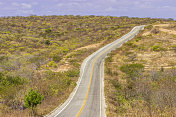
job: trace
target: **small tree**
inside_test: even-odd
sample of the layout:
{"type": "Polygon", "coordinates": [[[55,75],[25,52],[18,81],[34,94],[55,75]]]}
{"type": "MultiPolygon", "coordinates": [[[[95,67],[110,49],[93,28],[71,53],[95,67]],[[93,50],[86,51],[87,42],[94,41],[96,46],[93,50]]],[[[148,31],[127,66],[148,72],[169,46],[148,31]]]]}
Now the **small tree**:
{"type": "Polygon", "coordinates": [[[46,40],[45,43],[46,45],[50,45],[50,40],[46,40]]]}
{"type": "Polygon", "coordinates": [[[45,96],[43,96],[36,90],[31,89],[28,93],[27,96],[26,94],[24,98],[25,102],[24,106],[28,108],[31,108],[32,109],[32,113],[35,117],[34,109],[39,103],[40,105],[44,97],[45,96]]]}

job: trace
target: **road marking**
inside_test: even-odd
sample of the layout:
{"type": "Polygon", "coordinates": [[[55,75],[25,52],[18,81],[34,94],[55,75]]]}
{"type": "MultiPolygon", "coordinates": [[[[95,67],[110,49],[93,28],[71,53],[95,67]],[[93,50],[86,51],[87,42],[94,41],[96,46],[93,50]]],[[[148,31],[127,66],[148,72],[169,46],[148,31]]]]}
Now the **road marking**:
{"type": "Polygon", "coordinates": [[[83,73],[82,73],[80,81],[78,83],[78,87],[77,85],[76,90],[74,94],[69,101],[60,112],[55,115],[54,117],[56,117],[69,105],[76,93],[78,89],[82,79],[85,69],[87,63],[91,57],[89,57],[86,61],[84,67],[83,66],[84,70],[83,68],[83,73]]]}
{"type": "MultiPolygon", "coordinates": [[[[102,72],[101,67],[100,67],[100,117],[101,117],[101,115],[102,113],[101,112],[102,103],[101,102],[103,102],[101,101],[101,97],[102,97],[102,92],[101,92],[102,91],[102,78],[101,78],[102,73],[101,72],[102,72]]],[[[103,62],[101,64],[102,64],[103,62]]],[[[101,66],[101,65],[100,65],[101,66]]]]}
{"type": "MultiPolygon", "coordinates": [[[[100,53],[99,55],[95,58],[94,62],[93,61],[92,68],[91,68],[91,77],[89,82],[89,85],[86,96],[84,100],[82,107],[80,108],[79,112],[77,113],[76,117],[79,117],[81,114],[84,108],[88,98],[89,92],[90,91],[90,86],[91,86],[92,78],[93,78],[93,69],[94,69],[94,65],[97,60],[99,57],[108,51],[125,40],[121,40],[115,44],[115,45],[111,46],[108,48],[103,52],[100,53]]],[[[136,33],[137,31],[133,32],[131,35],[127,35],[127,37],[126,38],[128,38],[133,35],[132,34],[136,33]]],[[[133,31],[133,30],[132,30],[133,31]]],[[[129,34],[129,33],[128,34],[129,34]]]]}

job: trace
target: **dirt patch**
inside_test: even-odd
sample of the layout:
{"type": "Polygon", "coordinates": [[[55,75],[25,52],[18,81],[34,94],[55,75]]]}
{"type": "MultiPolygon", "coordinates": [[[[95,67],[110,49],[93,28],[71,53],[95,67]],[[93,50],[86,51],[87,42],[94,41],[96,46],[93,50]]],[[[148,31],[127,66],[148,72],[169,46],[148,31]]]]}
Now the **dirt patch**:
{"type": "MultiPolygon", "coordinates": [[[[157,29],[158,27],[159,31],[164,32],[170,34],[176,35],[176,31],[167,29],[165,29],[171,25],[172,24],[156,24],[158,25],[153,25],[153,31],[156,27],[157,29]]],[[[146,36],[151,34],[151,31],[147,31],[149,32],[145,32],[141,35],[146,36]]]]}
{"type": "Polygon", "coordinates": [[[158,25],[154,25],[154,27],[167,27],[171,25],[169,24],[156,24],[158,25]]]}
{"type": "Polygon", "coordinates": [[[176,31],[172,30],[165,29],[163,28],[159,28],[160,31],[170,34],[176,35],[176,31]]]}
{"type": "Polygon", "coordinates": [[[143,32],[142,36],[146,36],[152,33],[150,32],[152,31],[149,31],[144,33],[143,32]]]}
{"type": "Polygon", "coordinates": [[[62,60],[62,63],[66,63],[64,64],[59,66],[56,70],[52,70],[52,71],[57,72],[64,72],[69,70],[69,68],[70,70],[72,66],[70,65],[69,64],[69,63],[66,58],[68,56],[79,50],[85,49],[89,50],[87,49],[97,48],[101,46],[102,43],[103,45],[103,40],[101,43],[93,44],[78,48],[71,52],[66,55],[65,56],[62,60]]]}
{"type": "Polygon", "coordinates": [[[170,68],[175,67],[175,63],[172,61],[176,61],[176,54],[174,54],[170,52],[166,52],[162,54],[158,52],[146,52],[142,54],[137,54],[138,57],[136,58],[140,58],[139,59],[147,61],[145,65],[145,69],[147,70],[156,69],[164,68],[166,69],[170,68]]]}
{"type": "Polygon", "coordinates": [[[74,51],[85,49],[90,49],[99,47],[103,42],[100,43],[94,44],[93,44],[79,48],[74,51]]]}
{"type": "Polygon", "coordinates": [[[68,64],[64,64],[66,65],[62,65],[58,67],[55,71],[56,72],[63,72],[67,71],[72,67],[68,64]]]}

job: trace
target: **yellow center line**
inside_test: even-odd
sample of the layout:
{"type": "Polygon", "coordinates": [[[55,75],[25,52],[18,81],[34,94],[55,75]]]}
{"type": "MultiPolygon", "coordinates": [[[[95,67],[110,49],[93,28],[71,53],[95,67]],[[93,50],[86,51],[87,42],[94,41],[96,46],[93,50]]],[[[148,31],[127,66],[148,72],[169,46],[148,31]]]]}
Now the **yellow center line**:
{"type": "MultiPolygon", "coordinates": [[[[76,116],[77,117],[79,117],[81,114],[84,108],[87,101],[87,100],[89,93],[90,89],[93,76],[93,73],[94,65],[98,58],[102,55],[108,51],[112,48],[124,41],[125,40],[122,40],[120,41],[111,47],[110,47],[106,50],[96,57],[92,65],[91,72],[91,77],[89,83],[88,90],[85,98],[82,106],[76,116]]],[[[137,32],[136,30],[135,32],[131,33],[133,34],[137,32]]],[[[128,38],[132,35],[127,36],[129,37],[125,37],[128,38]]]]}

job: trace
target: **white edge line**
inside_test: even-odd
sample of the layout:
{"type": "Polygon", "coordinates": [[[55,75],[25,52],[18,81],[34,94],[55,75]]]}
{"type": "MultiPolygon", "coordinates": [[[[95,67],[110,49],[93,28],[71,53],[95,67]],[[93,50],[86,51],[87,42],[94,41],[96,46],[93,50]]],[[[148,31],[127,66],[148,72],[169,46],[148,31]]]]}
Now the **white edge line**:
{"type": "MultiPolygon", "coordinates": [[[[101,83],[102,83],[101,71],[102,72],[101,67],[100,67],[100,117],[101,117],[101,106],[103,105],[101,104],[102,103],[101,97],[102,98],[102,93],[101,92],[102,91],[102,86],[101,86],[101,83]]],[[[102,63],[101,63],[102,64],[102,63]]],[[[101,65],[100,66],[101,66],[101,65]]]]}
{"type": "Polygon", "coordinates": [[[79,81],[77,86],[76,89],[75,93],[74,94],[70,99],[69,101],[61,111],[57,113],[54,117],[58,116],[70,103],[75,95],[79,87],[82,80],[82,79],[86,65],[90,58],[91,57],[88,57],[85,63],[83,68],[84,68],[82,73],[80,81],[79,81]]]}
{"type": "MultiPolygon", "coordinates": [[[[103,47],[97,51],[93,53],[84,60],[86,60],[84,65],[83,68],[80,68],[84,70],[83,71],[79,80],[78,81],[76,88],[76,91],[75,89],[73,96],[69,99],[68,97],[69,100],[67,104],[55,115],[53,116],[55,117],[59,115],[70,103],[75,95],[79,87],[82,80],[82,78],[84,74],[85,68],[87,63],[92,57],[93,56],[100,51],[101,51],[101,49],[105,48],[103,47]]],[[[57,109],[58,109],[60,108],[56,108],[55,110],[51,112],[51,114],[57,111],[57,109]]],[[[84,64],[84,61],[83,62],[84,64]]],[[[65,102],[66,102],[66,101],[65,100],[65,102]]],[[[64,103],[63,102],[63,104],[64,104],[64,103]]],[[[62,106],[62,105],[61,104],[61,106],[62,106]]],[[[47,117],[47,116],[46,115],[46,117],[47,117]]]]}

